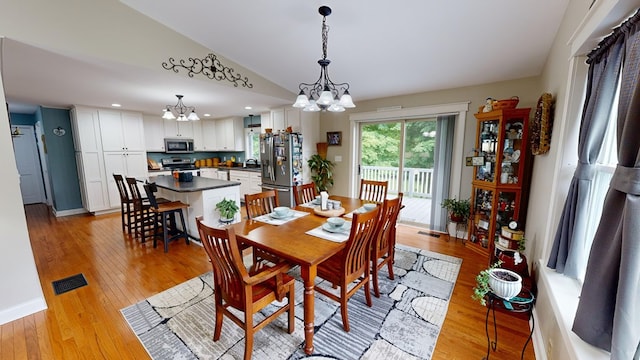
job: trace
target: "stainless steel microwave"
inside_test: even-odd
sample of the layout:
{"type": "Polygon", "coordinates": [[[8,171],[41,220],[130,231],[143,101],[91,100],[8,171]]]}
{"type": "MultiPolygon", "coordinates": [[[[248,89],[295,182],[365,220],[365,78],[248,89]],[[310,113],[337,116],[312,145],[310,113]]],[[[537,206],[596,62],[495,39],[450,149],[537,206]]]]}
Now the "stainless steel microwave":
{"type": "Polygon", "coordinates": [[[181,154],[188,153],[194,153],[194,144],[193,139],[183,138],[164,138],[165,146],[165,153],[181,154]]]}

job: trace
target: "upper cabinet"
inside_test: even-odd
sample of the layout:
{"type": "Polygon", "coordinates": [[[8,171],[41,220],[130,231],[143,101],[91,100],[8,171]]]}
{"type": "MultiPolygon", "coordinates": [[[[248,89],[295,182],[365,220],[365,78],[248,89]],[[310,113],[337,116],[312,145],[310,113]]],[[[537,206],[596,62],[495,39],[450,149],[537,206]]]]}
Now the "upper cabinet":
{"type": "Polygon", "coordinates": [[[269,118],[266,122],[265,117],[261,115],[261,126],[263,133],[266,128],[272,128],[274,132],[285,131],[289,127],[291,127],[293,132],[302,132],[301,120],[302,114],[301,110],[293,107],[286,107],[271,110],[269,118]]]}
{"type": "Polygon", "coordinates": [[[217,150],[216,133],[216,124],[217,120],[207,119],[201,121],[202,123],[202,151],[213,151],[217,150]]]}
{"type": "MultiPolygon", "coordinates": [[[[229,118],[216,120],[215,127],[215,145],[219,151],[244,151],[244,135],[243,128],[244,126],[242,117],[233,117],[229,118]]],[[[209,136],[208,132],[206,136],[209,136]]]]}
{"type": "Polygon", "coordinates": [[[146,150],[152,152],[165,152],[164,143],[164,126],[163,122],[167,121],[158,116],[144,115],[143,118],[144,132],[145,138],[146,150]]]}
{"type": "Polygon", "coordinates": [[[273,129],[273,122],[271,118],[271,112],[260,113],[261,128],[261,132],[263,133],[267,132],[264,130],[269,129],[273,129]]]}
{"type": "Polygon", "coordinates": [[[179,138],[181,137],[194,139],[194,129],[192,121],[187,121],[165,120],[164,123],[164,137],[169,138],[179,138]]]}
{"type": "Polygon", "coordinates": [[[98,112],[100,127],[102,138],[103,151],[145,151],[143,118],[140,113],[118,111],[103,109],[99,109],[98,112]]]}

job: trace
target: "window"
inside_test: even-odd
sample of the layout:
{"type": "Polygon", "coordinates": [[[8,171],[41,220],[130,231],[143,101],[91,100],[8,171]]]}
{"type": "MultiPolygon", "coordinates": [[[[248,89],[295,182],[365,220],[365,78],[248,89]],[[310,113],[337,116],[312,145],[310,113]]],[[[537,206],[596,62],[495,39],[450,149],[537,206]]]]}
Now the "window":
{"type": "Polygon", "coordinates": [[[253,159],[260,160],[260,152],[259,145],[260,143],[259,138],[260,132],[255,130],[252,128],[245,128],[245,151],[246,159],[253,159]]]}
{"type": "MultiPolygon", "coordinates": [[[[587,219],[586,237],[588,240],[586,244],[589,248],[591,246],[595,233],[600,222],[604,200],[609,187],[609,185],[618,162],[617,155],[617,145],[616,140],[618,103],[619,89],[620,84],[618,87],[608,122],[604,140],[600,154],[597,160],[596,171],[591,194],[588,203],[589,213],[587,219]]],[[[586,268],[581,270],[580,280],[584,279],[586,268]]],[[[585,266],[588,259],[584,259],[585,266]]]]}

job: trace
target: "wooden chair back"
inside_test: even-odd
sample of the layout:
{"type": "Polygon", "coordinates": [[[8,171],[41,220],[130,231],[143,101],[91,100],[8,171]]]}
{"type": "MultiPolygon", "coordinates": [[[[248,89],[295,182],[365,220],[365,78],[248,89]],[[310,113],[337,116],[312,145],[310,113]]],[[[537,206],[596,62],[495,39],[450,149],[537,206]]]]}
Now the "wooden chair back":
{"type": "Polygon", "coordinates": [[[221,335],[223,317],[226,316],[245,330],[245,345],[244,360],[251,360],[253,345],[253,334],[284,313],[288,311],[288,333],[293,333],[295,326],[294,302],[295,290],[294,286],[295,280],[285,273],[291,268],[289,264],[282,262],[274,266],[251,267],[252,271],[247,271],[232,227],[222,228],[214,228],[204,225],[201,217],[197,217],[196,221],[201,240],[213,267],[216,320],[213,340],[218,341],[221,335]],[[286,304],[275,311],[255,325],[253,319],[254,315],[277,300],[281,302],[286,294],[288,300],[286,304]],[[244,312],[244,320],[240,318],[228,309],[231,307],[244,312]]]}
{"type": "Polygon", "coordinates": [[[134,178],[127,177],[126,179],[131,197],[132,202],[136,211],[141,211],[143,208],[143,201],[146,199],[142,195],[138,186],[138,181],[134,178]]]}
{"type": "Polygon", "coordinates": [[[387,265],[390,279],[394,279],[393,268],[393,264],[395,244],[395,229],[399,212],[401,212],[403,193],[399,193],[397,198],[391,199],[386,199],[382,205],[373,239],[371,243],[371,260],[373,275],[374,292],[377,298],[380,296],[378,281],[378,272],[385,264],[387,265]]]}
{"type": "Polygon", "coordinates": [[[361,180],[360,184],[359,197],[362,200],[378,203],[381,205],[386,198],[387,194],[388,181],[378,181],[362,179],[361,180]]]}
{"type": "Polygon", "coordinates": [[[294,194],[295,206],[307,203],[313,201],[318,194],[314,182],[305,184],[294,186],[294,194]]]}
{"type": "Polygon", "coordinates": [[[252,219],[258,216],[267,214],[272,213],[275,208],[279,206],[278,195],[276,190],[269,190],[258,193],[252,194],[245,194],[245,206],[247,214],[248,219],[252,219]]]}
{"type": "Polygon", "coordinates": [[[125,203],[130,202],[130,199],[126,184],[124,179],[122,175],[118,174],[113,174],[119,193],[120,197],[121,203],[125,203]]]}
{"type": "Polygon", "coordinates": [[[350,234],[343,251],[333,256],[318,266],[317,271],[318,277],[325,279],[335,286],[339,285],[341,289],[337,296],[334,291],[325,289],[321,287],[316,288],[318,292],[340,303],[344,331],[350,331],[347,308],[347,300],[362,287],[364,287],[367,306],[372,307],[370,291],[370,264],[371,242],[375,230],[379,212],[379,206],[372,210],[363,214],[354,213],[350,234]]]}

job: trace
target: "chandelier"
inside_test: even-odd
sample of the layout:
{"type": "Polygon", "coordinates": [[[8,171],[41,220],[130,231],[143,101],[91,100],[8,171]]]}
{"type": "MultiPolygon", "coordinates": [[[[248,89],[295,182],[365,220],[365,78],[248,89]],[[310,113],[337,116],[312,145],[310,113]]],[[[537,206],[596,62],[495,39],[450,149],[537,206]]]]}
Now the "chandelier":
{"type": "Polygon", "coordinates": [[[328,26],[326,24],[326,17],[331,14],[331,8],[327,6],[321,6],[318,11],[323,16],[322,27],[322,44],[323,58],[317,61],[321,68],[319,79],[314,83],[301,83],[299,86],[300,92],[293,106],[296,108],[303,108],[303,111],[314,111],[327,110],[333,112],[340,112],[345,111],[345,108],[354,108],[355,106],[350,95],[348,83],[335,83],[329,78],[328,67],[331,61],[327,57],[328,26]]]}
{"type": "Polygon", "coordinates": [[[167,120],[171,120],[176,119],[176,121],[190,121],[201,120],[196,113],[194,107],[188,107],[184,105],[182,101],[183,95],[176,95],[178,101],[175,106],[167,105],[163,112],[162,118],[167,120]]]}

